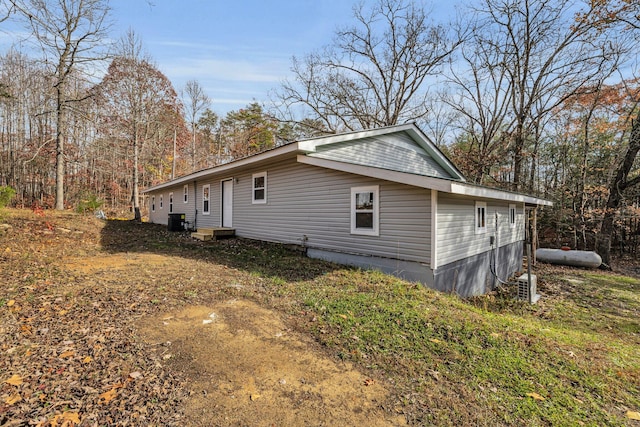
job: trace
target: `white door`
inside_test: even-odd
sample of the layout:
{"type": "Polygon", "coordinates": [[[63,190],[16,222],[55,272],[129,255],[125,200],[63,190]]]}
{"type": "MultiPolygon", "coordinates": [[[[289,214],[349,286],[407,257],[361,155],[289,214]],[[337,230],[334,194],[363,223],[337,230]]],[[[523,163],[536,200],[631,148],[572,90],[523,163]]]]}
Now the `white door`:
{"type": "Polygon", "coordinates": [[[221,185],[222,189],[221,203],[222,205],[221,211],[222,215],[221,223],[222,227],[232,227],[233,196],[233,179],[222,181],[221,185]]]}

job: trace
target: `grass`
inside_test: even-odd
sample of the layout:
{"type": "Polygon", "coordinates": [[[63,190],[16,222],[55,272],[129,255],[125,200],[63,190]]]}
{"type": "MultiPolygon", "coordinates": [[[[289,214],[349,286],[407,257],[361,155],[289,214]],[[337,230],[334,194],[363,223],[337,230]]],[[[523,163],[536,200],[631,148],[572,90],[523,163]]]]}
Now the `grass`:
{"type": "Polygon", "coordinates": [[[640,340],[639,336],[640,280],[628,277],[570,269],[571,277],[567,278],[566,271],[549,268],[538,277],[547,294],[537,306],[514,300],[515,289],[466,301],[376,272],[337,268],[320,273],[325,266],[290,253],[277,246],[255,248],[250,246],[242,249],[235,261],[244,269],[269,280],[269,298],[259,297],[277,307],[279,301],[285,306],[303,310],[313,321],[298,324],[338,358],[358,365],[395,384],[397,388],[396,410],[404,413],[409,421],[416,424],[453,425],[632,425],[625,413],[640,410],[640,340]],[[314,276],[306,281],[299,271],[308,265],[314,276]],[[292,265],[297,265],[298,271],[292,274],[292,265]]]}
{"type": "MultiPolygon", "coordinates": [[[[113,253],[145,251],[198,260],[205,268],[212,263],[224,265],[240,273],[228,279],[227,290],[235,297],[250,298],[281,313],[291,327],[313,337],[322,348],[338,360],[351,363],[393,389],[393,398],[380,404],[386,411],[404,415],[410,425],[610,426],[639,425],[625,414],[640,411],[640,281],[631,277],[585,270],[539,266],[537,270],[539,291],[544,295],[539,304],[531,305],[513,299],[516,290],[507,288],[494,294],[465,300],[376,272],[351,269],[306,258],[281,246],[236,239],[197,245],[178,233],[166,233],[162,227],[123,221],[108,221],[102,230],[100,250],[113,253]]],[[[178,296],[190,303],[205,303],[211,292],[185,283],[178,296]]],[[[56,278],[56,268],[34,266],[30,276],[22,280],[51,280],[56,278]]],[[[158,291],[149,300],[152,305],[171,297],[172,284],[163,282],[152,289],[158,291]]],[[[0,306],[5,305],[10,297],[8,291],[0,301],[0,306]]]]}

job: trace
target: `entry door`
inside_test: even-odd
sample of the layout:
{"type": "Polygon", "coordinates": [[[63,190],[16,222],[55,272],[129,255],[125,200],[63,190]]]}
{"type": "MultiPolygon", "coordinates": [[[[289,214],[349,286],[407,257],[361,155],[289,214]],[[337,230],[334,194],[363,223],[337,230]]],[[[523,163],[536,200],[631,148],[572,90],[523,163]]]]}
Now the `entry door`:
{"type": "Polygon", "coordinates": [[[232,227],[233,196],[233,179],[221,181],[221,210],[222,216],[221,223],[222,227],[232,227]]]}

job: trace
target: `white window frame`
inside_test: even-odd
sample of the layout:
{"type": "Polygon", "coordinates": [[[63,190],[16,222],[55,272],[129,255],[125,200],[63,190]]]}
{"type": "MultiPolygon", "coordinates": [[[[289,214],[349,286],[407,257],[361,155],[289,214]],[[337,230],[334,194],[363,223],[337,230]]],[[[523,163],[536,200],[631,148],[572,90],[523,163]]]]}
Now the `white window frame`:
{"type": "Polygon", "coordinates": [[[252,175],[252,204],[267,204],[267,171],[264,172],[256,173],[252,175]],[[256,179],[261,177],[265,178],[264,179],[264,187],[256,187],[256,179]],[[263,199],[257,199],[256,197],[256,190],[263,190],[263,199]]]}
{"type": "Polygon", "coordinates": [[[351,234],[374,236],[379,236],[379,185],[372,186],[352,187],[351,190],[350,204],[351,220],[351,234]],[[373,205],[371,209],[364,209],[356,210],[356,196],[360,193],[373,193],[373,205]],[[373,228],[358,228],[356,219],[357,213],[373,213],[372,224],[373,228]]]}
{"type": "Polygon", "coordinates": [[[155,212],[155,204],[156,200],[155,195],[152,195],[151,200],[151,211],[154,212],[155,212]]]}
{"type": "Polygon", "coordinates": [[[170,192],[169,195],[169,213],[173,213],[173,192],[170,192]]]}
{"type": "Polygon", "coordinates": [[[211,201],[210,203],[211,195],[210,188],[210,184],[207,184],[202,186],[202,214],[205,215],[210,215],[211,201]],[[207,202],[206,208],[207,208],[205,211],[205,202],[207,202]],[[205,188],[206,190],[206,197],[205,194],[205,188]]]}
{"type": "Polygon", "coordinates": [[[162,210],[163,208],[163,197],[162,193],[159,197],[159,209],[162,210]]]}
{"type": "Polygon", "coordinates": [[[474,224],[475,234],[483,234],[487,232],[487,206],[486,202],[475,201],[475,205],[474,224]]]}
{"type": "Polygon", "coordinates": [[[185,184],[183,187],[183,203],[188,203],[188,184],[185,184]]]}
{"type": "Polygon", "coordinates": [[[509,204],[509,224],[510,228],[516,228],[517,216],[517,209],[515,204],[509,204]]]}

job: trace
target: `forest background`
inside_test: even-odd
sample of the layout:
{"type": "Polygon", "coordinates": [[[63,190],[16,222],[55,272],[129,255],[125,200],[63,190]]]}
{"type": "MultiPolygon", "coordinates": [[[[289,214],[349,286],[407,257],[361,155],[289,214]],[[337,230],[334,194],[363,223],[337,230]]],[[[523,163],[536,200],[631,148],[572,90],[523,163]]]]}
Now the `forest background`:
{"type": "Polygon", "coordinates": [[[107,0],[0,0],[0,26],[20,24],[28,36],[0,55],[0,186],[14,188],[16,206],[81,210],[98,206],[112,214],[142,218],[146,205],[139,189],[296,140],[327,134],[415,121],[473,183],[533,194],[555,202],[540,218],[542,239],[580,249],[598,249],[608,265],[610,249],[637,252],[640,235],[640,86],[637,51],[640,34],[640,5],[632,0],[471,0],[458,7],[458,19],[438,23],[428,3],[406,0],[378,0],[354,5],[352,23],[337,29],[325,47],[291,60],[291,74],[266,98],[220,116],[211,109],[211,98],[196,79],[177,89],[152,60],[133,28],[123,35],[112,34],[111,10],[107,0]]]}

